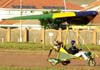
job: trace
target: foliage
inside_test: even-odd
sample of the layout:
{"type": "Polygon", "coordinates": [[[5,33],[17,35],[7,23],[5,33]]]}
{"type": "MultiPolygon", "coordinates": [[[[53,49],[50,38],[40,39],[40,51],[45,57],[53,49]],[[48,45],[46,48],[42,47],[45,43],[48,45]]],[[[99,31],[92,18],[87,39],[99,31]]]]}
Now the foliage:
{"type": "MultiPolygon", "coordinates": [[[[60,23],[67,21],[63,18],[58,19],[60,18],[57,19],[51,19],[47,18],[49,19],[39,19],[41,23],[42,26],[46,29],[58,29],[62,27],[62,24],[60,23]]],[[[44,11],[43,14],[50,14],[62,12],[60,10],[56,11],[50,10],[52,11],[44,11]]]]}

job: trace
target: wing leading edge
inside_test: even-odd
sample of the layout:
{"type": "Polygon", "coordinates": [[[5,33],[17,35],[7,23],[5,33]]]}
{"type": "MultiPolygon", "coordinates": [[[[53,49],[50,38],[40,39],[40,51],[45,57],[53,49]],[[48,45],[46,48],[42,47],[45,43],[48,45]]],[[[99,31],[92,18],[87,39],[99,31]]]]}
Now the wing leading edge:
{"type": "Polygon", "coordinates": [[[8,20],[26,20],[39,19],[55,19],[60,18],[73,17],[79,17],[83,16],[81,17],[91,16],[95,16],[99,13],[96,11],[81,11],[79,12],[69,12],[55,13],[49,14],[35,15],[31,15],[19,17],[8,18],[8,20]]]}

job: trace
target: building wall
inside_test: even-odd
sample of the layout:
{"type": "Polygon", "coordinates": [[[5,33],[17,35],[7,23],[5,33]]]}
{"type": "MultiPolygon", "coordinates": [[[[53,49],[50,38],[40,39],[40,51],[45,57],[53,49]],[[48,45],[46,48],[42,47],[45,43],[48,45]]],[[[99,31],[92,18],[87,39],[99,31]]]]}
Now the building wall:
{"type": "MultiPolygon", "coordinates": [[[[27,29],[23,29],[22,32],[22,42],[27,42],[42,43],[42,42],[46,44],[50,43],[48,44],[54,44],[52,43],[56,40],[59,40],[63,42],[66,42],[66,44],[70,44],[70,41],[73,39],[77,41],[77,43],[78,45],[80,41],[82,44],[100,44],[100,30],[69,30],[67,33],[66,30],[63,30],[59,29],[61,30],[48,29],[43,31],[41,28],[41,30],[27,29]],[[43,34],[44,32],[44,36],[43,34]]],[[[16,28],[17,29],[12,29],[6,28],[8,29],[0,28],[0,42],[19,42],[20,34],[20,30],[16,28]]]]}
{"type": "Polygon", "coordinates": [[[6,38],[7,30],[3,28],[0,28],[0,42],[6,42],[7,41],[6,38]]]}

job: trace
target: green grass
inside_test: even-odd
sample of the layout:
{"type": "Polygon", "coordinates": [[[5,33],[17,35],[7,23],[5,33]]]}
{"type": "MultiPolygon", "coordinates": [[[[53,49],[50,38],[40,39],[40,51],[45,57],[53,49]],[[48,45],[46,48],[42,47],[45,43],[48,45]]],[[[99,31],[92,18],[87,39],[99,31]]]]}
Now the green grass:
{"type": "MultiPolygon", "coordinates": [[[[89,50],[96,51],[100,51],[100,45],[91,45],[93,44],[89,45],[90,44],[86,45],[76,45],[76,48],[77,46],[80,50],[81,49],[85,51],[89,50]]],[[[71,46],[69,45],[65,46],[68,48],[71,46]]]]}
{"type": "Polygon", "coordinates": [[[0,49],[6,49],[19,50],[46,50],[50,48],[50,45],[46,45],[38,43],[0,43],[0,49]]]}
{"type": "Polygon", "coordinates": [[[99,70],[99,66],[92,67],[86,66],[63,66],[55,67],[57,66],[53,66],[49,67],[0,67],[0,70],[99,70]]]}
{"type": "MultiPolygon", "coordinates": [[[[11,49],[11,50],[49,50],[51,46],[50,44],[46,44],[45,45],[40,43],[0,43],[0,49],[8,49],[8,50],[11,49]]],[[[80,47],[80,45],[77,45],[78,48],[82,48],[83,50],[88,50],[88,48],[93,51],[100,51],[100,46],[99,45],[82,45],[82,47],[80,47]],[[87,47],[89,47],[87,48],[87,47]]],[[[65,46],[68,48],[70,45],[65,46]]]]}

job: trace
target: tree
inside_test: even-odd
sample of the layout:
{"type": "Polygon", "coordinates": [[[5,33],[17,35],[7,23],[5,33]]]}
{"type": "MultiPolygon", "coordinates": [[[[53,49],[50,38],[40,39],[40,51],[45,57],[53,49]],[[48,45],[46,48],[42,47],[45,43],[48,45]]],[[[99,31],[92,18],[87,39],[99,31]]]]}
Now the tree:
{"type": "MultiPolygon", "coordinates": [[[[41,25],[46,29],[57,29],[61,28],[61,23],[65,21],[64,18],[59,18],[61,19],[57,18],[59,19],[49,19],[45,18],[47,19],[40,19],[41,25]]],[[[56,11],[50,10],[52,11],[44,11],[43,14],[50,14],[62,12],[60,10],[56,11]]]]}

